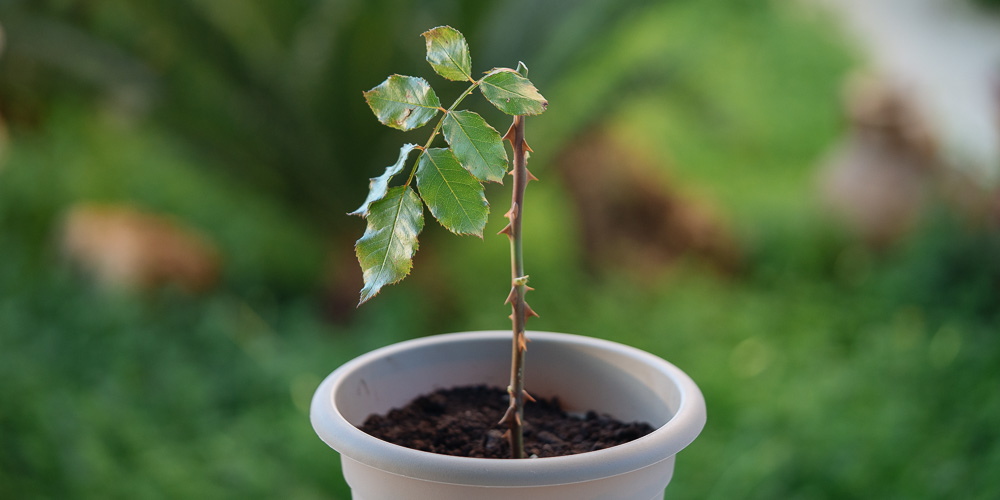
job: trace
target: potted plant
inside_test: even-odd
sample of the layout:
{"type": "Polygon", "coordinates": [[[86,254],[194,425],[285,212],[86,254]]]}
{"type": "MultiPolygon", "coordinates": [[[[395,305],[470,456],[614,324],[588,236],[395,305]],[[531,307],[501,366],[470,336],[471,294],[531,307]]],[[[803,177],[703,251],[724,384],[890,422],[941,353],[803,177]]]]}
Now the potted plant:
{"type": "Polygon", "coordinates": [[[471,84],[447,109],[422,78],[394,75],[363,95],[381,123],[404,131],[423,126],[442,112],[425,145],[406,144],[381,176],[371,179],[368,197],[354,214],[367,218],[367,229],[355,247],[364,275],[361,304],[376,295],[383,286],[400,281],[409,273],[423,222],[423,204],[448,231],[482,236],[489,210],[481,182],[501,182],[509,167],[504,140],[511,142],[512,205],[505,215],[510,221],[501,232],[510,239],[512,278],[507,302],[512,305],[512,333],[495,331],[438,335],[395,344],[358,357],[332,372],[314,393],[310,416],[317,434],[342,455],[343,471],[356,499],[522,498],[557,499],[660,499],[672,474],[675,454],[693,441],[705,424],[704,398],[691,378],[671,364],[651,354],[616,343],[573,335],[525,331],[526,318],[536,315],[525,300],[528,278],[524,271],[521,230],[526,183],[535,179],[525,166],[530,150],[525,139],[525,117],[543,113],[549,104],[528,79],[524,63],[516,69],[496,68],[477,79],[473,76],[467,42],[459,31],[445,25],[424,32],[428,61],[441,77],[471,84]],[[557,396],[567,411],[605,413],[622,420],[647,422],[655,429],[649,434],[621,445],[580,454],[518,460],[448,456],[406,448],[375,438],[358,428],[370,415],[386,413],[436,389],[465,385],[507,386],[506,411],[498,418],[506,428],[511,458],[526,458],[523,429],[525,400],[534,400],[525,390],[525,359],[531,338],[532,394],[548,397],[557,396]],[[496,107],[514,119],[503,137],[476,113],[457,108],[476,89],[496,107]],[[390,180],[402,171],[414,150],[418,156],[403,184],[389,188],[390,180]],[[443,134],[448,147],[432,148],[439,132],[443,134]]]}

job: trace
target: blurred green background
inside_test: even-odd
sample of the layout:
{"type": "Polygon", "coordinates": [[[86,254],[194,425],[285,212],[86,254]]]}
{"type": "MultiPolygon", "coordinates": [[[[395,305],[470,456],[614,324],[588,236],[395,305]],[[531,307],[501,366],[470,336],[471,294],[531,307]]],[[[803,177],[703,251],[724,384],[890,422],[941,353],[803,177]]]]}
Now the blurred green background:
{"type": "MultiPolygon", "coordinates": [[[[507,238],[455,238],[428,217],[411,277],[357,310],[353,308],[361,283],[352,248],[364,222],[345,215],[363,201],[368,180],[395,159],[401,142],[423,142],[428,128],[402,134],[378,125],[360,94],[393,73],[426,77],[446,103],[464,89],[437,78],[423,60],[423,30],[446,23],[469,39],[475,71],[527,62],[534,83],[551,103],[546,114],[528,121],[533,170],[543,181],[529,185],[524,254],[534,287],[532,329],[572,332],[628,343],[662,356],[689,372],[705,393],[710,417],[702,436],[680,455],[669,498],[998,498],[1000,490],[1000,230],[939,201],[926,204],[920,224],[889,245],[870,245],[826,216],[816,194],[817,165],[847,127],[840,93],[845,76],[861,63],[829,18],[796,3],[717,0],[538,2],[371,1],[4,0],[0,2],[0,112],[4,128],[0,165],[0,498],[349,498],[336,455],[314,435],[308,421],[308,403],[319,380],[347,359],[399,340],[452,331],[507,328],[507,238]],[[721,270],[696,249],[649,262],[589,253],[574,198],[572,153],[591,133],[619,146],[621,168],[633,163],[667,194],[708,205],[734,259],[721,270]],[[173,218],[212,241],[221,263],[217,284],[206,292],[188,293],[175,286],[107,289],[79,270],[60,243],[65,213],[82,202],[126,205],[173,218]]],[[[492,235],[502,227],[509,186],[490,185],[492,235]]],[[[500,130],[507,120],[480,99],[472,106],[500,130]]],[[[623,243],[644,239],[645,225],[623,243]]]]}

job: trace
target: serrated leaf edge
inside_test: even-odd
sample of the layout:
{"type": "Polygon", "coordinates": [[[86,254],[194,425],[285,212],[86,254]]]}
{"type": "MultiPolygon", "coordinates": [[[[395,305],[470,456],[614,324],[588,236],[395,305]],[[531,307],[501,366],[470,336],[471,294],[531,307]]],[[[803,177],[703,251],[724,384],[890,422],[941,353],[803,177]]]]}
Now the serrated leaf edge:
{"type": "MultiPolygon", "coordinates": [[[[461,122],[452,116],[457,111],[453,111],[447,113],[443,119],[447,121],[450,117],[473,146],[480,158],[488,165],[489,163],[483,153],[472,139],[470,135],[466,132],[465,127],[462,126],[461,122]]],[[[503,185],[503,176],[508,171],[505,165],[504,174],[501,174],[500,178],[495,180],[490,178],[482,179],[472,174],[479,180],[485,182],[496,182],[503,185]]],[[[485,125],[496,133],[498,138],[500,137],[499,133],[483,119],[485,125]]],[[[510,161],[506,156],[506,150],[504,147],[504,162],[506,164],[510,161]]],[[[471,173],[473,172],[459,161],[459,164],[468,171],[471,173]]],[[[471,111],[464,110],[477,116],[481,116],[471,111]]],[[[454,151],[451,147],[453,156],[458,160],[457,155],[454,155],[454,151]]],[[[447,141],[447,137],[448,134],[444,134],[447,141]]]]}
{"type": "MultiPolygon", "coordinates": [[[[407,260],[406,271],[399,279],[379,286],[373,290],[366,296],[365,291],[369,287],[369,283],[365,280],[365,285],[361,291],[361,297],[358,306],[359,306],[376,296],[384,286],[396,284],[409,275],[413,267],[412,259],[419,247],[419,242],[415,237],[414,241],[413,252],[407,260]]],[[[391,246],[392,239],[396,234],[395,230],[398,223],[404,198],[409,190],[412,192],[411,188],[404,186],[396,211],[391,228],[391,233],[390,242],[387,247],[391,246]]],[[[388,249],[379,268],[378,275],[371,282],[377,282],[384,272],[389,253],[388,249]]],[[[364,236],[355,243],[355,252],[357,255],[357,248],[364,236]]],[[[423,200],[418,196],[421,213],[423,208],[423,200]]],[[[419,229],[416,234],[419,234],[419,229]]]]}
{"type": "MultiPolygon", "coordinates": [[[[465,43],[467,52],[470,52],[467,41],[463,33],[456,29],[448,25],[442,25],[430,29],[421,34],[425,39],[425,44],[430,45],[430,40],[427,36],[428,33],[443,28],[447,28],[453,30],[461,36],[463,42],[465,43]]],[[[470,72],[465,72],[459,63],[452,58],[450,53],[445,52],[449,60],[453,63],[460,73],[464,75],[469,81],[475,82],[471,75],[471,56],[470,59],[470,72]]],[[[453,80],[444,75],[441,75],[434,66],[434,65],[425,55],[425,59],[429,63],[438,75],[449,80],[456,81],[463,81],[461,80],[453,80]]],[[[428,50],[431,47],[427,47],[428,50]]]]}
{"type": "Polygon", "coordinates": [[[428,109],[440,110],[440,100],[437,96],[436,93],[430,85],[424,78],[405,75],[393,74],[380,84],[367,91],[363,91],[363,95],[370,106],[370,94],[374,93],[376,89],[387,82],[393,77],[408,78],[419,80],[426,84],[431,93],[439,102],[439,106],[430,106],[419,103],[414,103],[389,99],[381,98],[382,100],[398,104],[409,105],[413,105],[428,109]]]}
{"type": "MultiPolygon", "coordinates": [[[[454,191],[439,167],[436,162],[434,162],[433,157],[429,152],[433,150],[428,150],[422,155],[421,159],[426,158],[433,166],[447,186],[453,197],[457,200],[458,196],[454,191]]],[[[471,235],[479,237],[481,240],[483,237],[483,227],[477,232],[466,232],[454,230],[443,223],[441,221],[432,209],[431,213],[441,226],[456,235],[471,235]]],[[[462,204],[458,202],[458,206],[462,209],[462,212],[471,227],[475,225],[475,224],[462,204]]],[[[488,219],[489,209],[489,204],[483,193],[482,201],[486,203],[487,217],[488,219]]],[[[454,157],[454,155],[449,148],[434,148],[446,151],[454,157]]],[[[424,203],[430,208],[430,204],[424,199],[424,203]]],[[[472,178],[479,182],[477,178],[473,175],[472,178]]],[[[461,166],[456,157],[455,161],[461,166]]],[[[421,193],[421,199],[423,199],[423,195],[421,193]]]]}
{"type": "Polygon", "coordinates": [[[440,100],[433,88],[424,78],[397,74],[393,74],[388,77],[383,82],[369,90],[362,92],[366,102],[375,115],[379,122],[386,126],[399,130],[406,131],[417,129],[425,125],[433,119],[437,115],[438,111],[442,111],[440,100]],[[434,110],[434,113],[429,116],[424,122],[412,127],[406,128],[384,121],[372,104],[372,96],[379,87],[388,84],[394,77],[417,80],[427,87],[428,92],[428,96],[433,97],[433,100],[438,102],[436,106],[377,97],[379,100],[395,104],[407,106],[415,106],[421,108],[434,110]]]}
{"type": "MultiPolygon", "coordinates": [[[[480,92],[486,97],[485,93],[483,90],[484,85],[488,85],[493,88],[515,95],[527,100],[535,101],[535,98],[518,93],[498,86],[487,81],[489,77],[506,72],[512,73],[528,82],[535,90],[538,94],[543,99],[541,103],[542,111],[535,113],[526,113],[523,115],[530,116],[538,115],[547,110],[548,102],[541,94],[531,81],[521,75],[515,70],[508,68],[494,68],[485,75],[480,81],[480,92]]],[[[487,97],[488,101],[499,109],[499,106],[487,97]]]]}
{"type": "Polygon", "coordinates": [[[366,218],[369,212],[370,205],[384,198],[389,190],[388,183],[392,177],[400,172],[412,151],[419,148],[417,144],[408,143],[401,146],[399,157],[395,163],[387,167],[382,175],[375,177],[369,179],[369,193],[364,202],[358,209],[346,215],[358,215],[366,218]],[[379,197],[371,198],[373,188],[375,183],[384,177],[386,184],[385,190],[379,197]]]}

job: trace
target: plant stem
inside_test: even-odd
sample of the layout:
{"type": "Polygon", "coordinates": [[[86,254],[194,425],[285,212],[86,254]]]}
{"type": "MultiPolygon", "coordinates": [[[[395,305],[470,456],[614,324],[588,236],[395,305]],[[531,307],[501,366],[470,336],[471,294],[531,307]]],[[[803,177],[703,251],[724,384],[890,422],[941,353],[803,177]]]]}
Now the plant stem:
{"type": "Polygon", "coordinates": [[[510,398],[510,405],[501,423],[507,422],[512,458],[524,458],[523,429],[523,411],[526,394],[524,387],[524,362],[526,350],[525,324],[527,315],[534,314],[525,301],[525,292],[530,288],[526,286],[527,277],[524,273],[521,224],[523,211],[525,187],[530,178],[526,166],[524,131],[524,116],[515,116],[510,129],[505,136],[513,145],[513,166],[512,207],[506,215],[510,224],[500,233],[506,233],[510,239],[511,249],[512,287],[508,300],[511,304],[513,311],[511,316],[513,333],[512,346],[511,376],[508,391],[510,398]]]}

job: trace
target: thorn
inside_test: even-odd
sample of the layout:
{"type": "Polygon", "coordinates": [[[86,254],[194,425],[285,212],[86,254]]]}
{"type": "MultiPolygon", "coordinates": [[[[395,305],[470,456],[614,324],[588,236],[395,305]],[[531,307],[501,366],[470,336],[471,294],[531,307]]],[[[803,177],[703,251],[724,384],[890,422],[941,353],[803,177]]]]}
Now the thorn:
{"type": "Polygon", "coordinates": [[[505,234],[509,237],[513,237],[511,231],[512,231],[511,226],[512,225],[508,224],[500,231],[496,234],[505,234]]]}
{"type": "Polygon", "coordinates": [[[530,147],[526,141],[527,140],[522,140],[522,144],[524,149],[525,149],[529,152],[533,152],[533,151],[530,147]]]}
{"type": "Polygon", "coordinates": [[[515,127],[513,122],[507,131],[502,138],[502,140],[507,140],[511,142],[512,145],[515,135],[515,127]]]}
{"type": "Polygon", "coordinates": [[[527,285],[525,285],[525,289],[528,291],[532,291],[536,290],[534,288],[527,285]]]}
{"type": "Polygon", "coordinates": [[[514,314],[513,313],[507,317],[513,321],[514,319],[514,314]]]}
{"type": "Polygon", "coordinates": [[[512,417],[516,415],[513,411],[515,407],[509,406],[501,419],[497,424],[501,424],[509,423],[512,417]]]}
{"type": "Polygon", "coordinates": [[[531,402],[536,402],[535,398],[532,397],[527,391],[522,389],[522,393],[525,399],[531,402]]]}
{"type": "Polygon", "coordinates": [[[524,305],[525,309],[525,317],[539,317],[539,316],[525,301],[524,305]]]}
{"type": "MultiPolygon", "coordinates": [[[[511,433],[509,429],[508,429],[502,434],[501,438],[509,440],[510,439],[511,433]]],[[[503,423],[502,420],[501,423],[503,423]]]]}
{"type": "Polygon", "coordinates": [[[519,350],[522,352],[526,352],[527,350],[527,343],[528,341],[525,335],[524,336],[522,332],[522,335],[519,336],[518,343],[519,350]]]}
{"type": "Polygon", "coordinates": [[[515,298],[517,297],[517,293],[516,288],[512,287],[512,288],[504,304],[508,304],[512,303],[515,298]]]}
{"type": "Polygon", "coordinates": [[[526,174],[529,181],[533,180],[534,181],[538,181],[539,179],[532,174],[529,170],[525,169],[526,174]]]}
{"type": "Polygon", "coordinates": [[[505,218],[511,219],[516,218],[518,211],[518,207],[517,203],[513,203],[510,209],[504,215],[505,218]]]}

